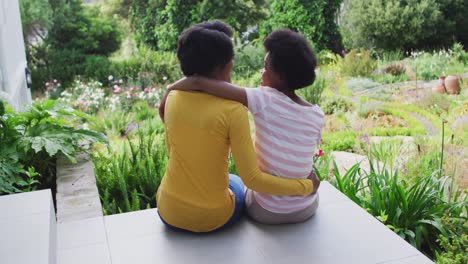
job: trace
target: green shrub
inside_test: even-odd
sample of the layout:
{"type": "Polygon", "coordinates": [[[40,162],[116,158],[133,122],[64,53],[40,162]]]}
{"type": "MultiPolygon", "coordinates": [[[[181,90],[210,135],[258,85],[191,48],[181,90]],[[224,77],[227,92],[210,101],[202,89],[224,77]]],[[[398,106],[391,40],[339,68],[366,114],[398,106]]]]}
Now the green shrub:
{"type": "Polygon", "coordinates": [[[127,113],[121,109],[107,109],[101,112],[96,118],[91,119],[89,123],[89,127],[94,130],[104,133],[108,136],[119,137],[123,136],[129,125],[136,122],[136,118],[134,113],[127,113]]]}
{"type": "Polygon", "coordinates": [[[109,74],[113,76],[116,79],[122,79],[127,82],[132,82],[143,89],[153,84],[160,84],[169,83],[177,80],[182,77],[182,74],[178,62],[178,60],[175,53],[167,52],[152,51],[151,49],[141,47],[137,56],[127,59],[116,59],[112,60],[109,74]]]}
{"type": "Polygon", "coordinates": [[[234,65],[233,73],[234,79],[244,78],[248,78],[254,74],[260,72],[264,65],[265,52],[263,46],[259,43],[259,39],[243,44],[238,37],[234,42],[235,46],[235,50],[234,65]]]}
{"type": "Polygon", "coordinates": [[[441,234],[439,238],[439,242],[442,248],[442,253],[436,255],[436,263],[443,264],[461,264],[468,263],[468,254],[467,250],[468,240],[468,234],[462,234],[458,236],[453,236],[449,238],[442,235],[441,234]]]}
{"type": "Polygon", "coordinates": [[[346,112],[352,109],[352,103],[346,99],[342,97],[335,97],[335,96],[331,98],[326,98],[321,105],[322,110],[325,114],[329,115],[340,112],[346,112]]]}
{"type": "Polygon", "coordinates": [[[325,133],[323,135],[323,143],[322,143],[325,149],[328,149],[334,151],[343,151],[354,152],[354,151],[356,147],[356,135],[354,132],[350,131],[349,132],[345,132],[325,133]]]}
{"type": "Polygon", "coordinates": [[[136,114],[136,120],[138,121],[142,121],[151,119],[155,117],[156,115],[156,111],[153,109],[151,109],[147,102],[141,101],[143,102],[139,102],[132,106],[132,112],[136,114]]]}
{"type": "Polygon", "coordinates": [[[95,142],[107,142],[101,134],[87,130],[73,128],[68,120],[72,118],[84,118],[85,116],[78,112],[59,106],[56,101],[47,101],[34,103],[25,112],[17,113],[10,110],[6,111],[0,111],[0,150],[0,194],[2,194],[48,188],[55,186],[55,174],[56,166],[55,162],[58,154],[64,154],[70,161],[75,161],[74,154],[84,150],[80,143],[84,140],[91,144],[95,142]]]}
{"type": "Polygon", "coordinates": [[[130,17],[132,24],[136,31],[139,42],[147,44],[160,50],[168,51],[176,49],[177,38],[181,32],[190,26],[199,22],[217,19],[221,19],[231,26],[237,31],[241,32],[245,32],[249,25],[253,25],[261,19],[265,17],[263,7],[262,9],[263,2],[250,0],[234,1],[218,1],[172,0],[164,1],[142,0],[133,1],[130,17]]]}
{"type": "Polygon", "coordinates": [[[102,82],[106,81],[109,64],[105,57],[109,55],[120,47],[121,39],[121,34],[119,26],[115,20],[108,18],[103,18],[96,7],[90,6],[83,6],[80,1],[60,1],[60,4],[54,4],[52,24],[45,39],[38,44],[28,45],[28,63],[32,70],[33,78],[33,89],[39,89],[48,80],[56,79],[60,81],[64,87],[68,87],[78,75],[85,79],[96,79],[102,82]]]}
{"type": "Polygon", "coordinates": [[[96,80],[104,84],[108,84],[108,78],[110,70],[111,64],[110,60],[106,57],[97,55],[95,56],[86,56],[81,75],[82,75],[84,79],[91,80],[96,80]]]}
{"type": "Polygon", "coordinates": [[[319,74],[313,84],[304,88],[300,89],[298,92],[304,99],[310,103],[315,104],[320,104],[322,100],[322,94],[325,89],[328,85],[328,80],[323,75],[319,74]]]}
{"type": "Polygon", "coordinates": [[[437,242],[440,234],[452,234],[460,228],[466,232],[466,228],[459,224],[456,228],[449,225],[444,225],[443,218],[454,220],[461,218],[466,218],[466,208],[467,202],[466,197],[460,196],[460,190],[447,188],[447,178],[438,178],[440,172],[436,171],[428,175],[421,175],[412,186],[403,178],[399,177],[397,172],[392,173],[387,170],[376,169],[371,161],[370,171],[366,172],[360,169],[358,163],[349,169],[345,175],[340,175],[335,162],[334,178],[332,182],[338,189],[400,236],[418,249],[430,255],[439,249],[437,242]]]}
{"type": "Polygon", "coordinates": [[[96,152],[93,156],[93,162],[95,166],[96,180],[104,212],[106,215],[139,210],[156,207],[156,200],[155,196],[164,173],[168,159],[167,156],[164,135],[155,130],[150,130],[139,128],[133,136],[129,136],[123,144],[120,151],[115,151],[111,148],[96,152]]]}
{"type": "Polygon", "coordinates": [[[418,48],[439,48],[444,46],[451,45],[454,40],[462,41],[467,41],[466,34],[463,33],[468,21],[464,17],[468,10],[464,1],[447,1],[425,0],[411,1],[389,0],[385,1],[379,0],[357,0],[353,1],[345,1],[345,7],[342,8],[341,27],[345,42],[347,47],[359,47],[374,48],[388,50],[408,50],[418,48]],[[433,30],[426,30],[429,28],[433,30]]]}
{"type": "Polygon", "coordinates": [[[362,50],[354,49],[347,54],[341,62],[340,67],[341,73],[347,76],[355,77],[362,76],[367,76],[376,68],[377,64],[375,60],[371,56],[370,50],[360,49],[362,50]]]}
{"type": "Polygon", "coordinates": [[[336,22],[336,17],[341,5],[342,0],[315,1],[301,0],[273,0],[270,7],[270,16],[261,27],[261,35],[265,36],[273,30],[280,28],[288,28],[300,33],[313,42],[314,46],[319,50],[327,49],[339,54],[342,49],[341,37],[336,22]]]}

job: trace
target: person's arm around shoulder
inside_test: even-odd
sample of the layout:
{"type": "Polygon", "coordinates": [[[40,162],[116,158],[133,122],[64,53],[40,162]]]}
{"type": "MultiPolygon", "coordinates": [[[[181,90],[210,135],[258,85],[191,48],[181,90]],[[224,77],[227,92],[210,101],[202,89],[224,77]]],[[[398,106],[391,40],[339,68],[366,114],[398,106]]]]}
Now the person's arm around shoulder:
{"type": "Polygon", "coordinates": [[[193,76],[189,77],[183,78],[171,85],[170,88],[172,90],[199,91],[222,98],[239,102],[246,106],[247,106],[247,99],[246,88],[241,87],[227,82],[208,78],[199,76],[193,76]]]}
{"type": "Polygon", "coordinates": [[[236,107],[231,114],[231,122],[229,130],[229,134],[232,152],[239,175],[242,179],[245,185],[249,188],[259,192],[276,195],[308,195],[316,191],[316,189],[311,179],[291,179],[283,178],[264,173],[260,170],[255,153],[251,137],[247,113],[246,109],[241,107],[236,107]]]}

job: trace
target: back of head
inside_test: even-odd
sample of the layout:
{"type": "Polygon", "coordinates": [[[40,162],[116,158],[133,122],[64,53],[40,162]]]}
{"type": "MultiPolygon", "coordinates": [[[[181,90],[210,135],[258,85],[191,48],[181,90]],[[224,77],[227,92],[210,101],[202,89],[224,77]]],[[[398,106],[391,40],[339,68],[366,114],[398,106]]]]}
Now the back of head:
{"type": "Polygon", "coordinates": [[[177,54],[182,70],[185,76],[199,75],[206,76],[213,72],[217,67],[226,65],[233,59],[234,55],[233,45],[231,39],[233,32],[229,26],[218,20],[214,20],[197,24],[182,32],[178,39],[177,54]]]}
{"type": "Polygon", "coordinates": [[[264,41],[264,45],[268,53],[270,66],[275,73],[279,74],[281,78],[285,80],[289,88],[293,90],[299,89],[307,86],[313,83],[316,77],[315,72],[315,68],[317,64],[315,56],[313,51],[306,39],[301,35],[293,31],[286,29],[279,30],[276,30],[269,34],[264,41]]]}

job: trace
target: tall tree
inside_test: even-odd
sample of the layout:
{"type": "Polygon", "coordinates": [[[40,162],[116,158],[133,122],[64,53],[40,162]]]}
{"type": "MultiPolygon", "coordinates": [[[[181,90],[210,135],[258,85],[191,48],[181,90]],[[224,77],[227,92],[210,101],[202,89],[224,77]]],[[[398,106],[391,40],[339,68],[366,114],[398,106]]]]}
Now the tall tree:
{"type": "Polygon", "coordinates": [[[234,28],[237,32],[242,32],[246,31],[247,27],[256,23],[266,16],[263,8],[264,0],[235,0],[225,1],[195,0],[134,0],[132,7],[131,20],[138,37],[139,41],[150,45],[158,49],[165,50],[171,50],[175,48],[178,35],[189,26],[206,20],[219,19],[224,21],[234,28]]]}
{"type": "Polygon", "coordinates": [[[461,41],[466,46],[467,23],[466,15],[468,11],[466,0],[355,0],[347,1],[343,9],[341,24],[347,47],[360,47],[375,48],[387,50],[404,49],[431,49],[449,46],[455,41],[461,41]]]}
{"type": "Polygon", "coordinates": [[[338,13],[342,0],[316,0],[312,1],[308,0],[273,0],[270,8],[271,12],[269,18],[263,25],[261,29],[261,35],[265,35],[278,28],[288,28],[304,35],[313,42],[314,46],[320,50],[324,49],[328,49],[336,52],[340,52],[342,48],[341,39],[336,22],[338,13]]]}

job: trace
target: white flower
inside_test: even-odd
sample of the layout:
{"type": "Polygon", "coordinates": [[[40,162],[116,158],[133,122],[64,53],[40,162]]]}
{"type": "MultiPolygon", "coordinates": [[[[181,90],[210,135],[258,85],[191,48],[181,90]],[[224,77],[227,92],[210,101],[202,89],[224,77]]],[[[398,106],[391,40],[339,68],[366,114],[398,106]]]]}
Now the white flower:
{"type": "Polygon", "coordinates": [[[166,81],[167,79],[166,75],[165,77],[164,75],[163,80],[166,81]]]}
{"type": "Polygon", "coordinates": [[[109,75],[108,78],[109,81],[113,80],[113,76],[111,75],[109,75]]]}

